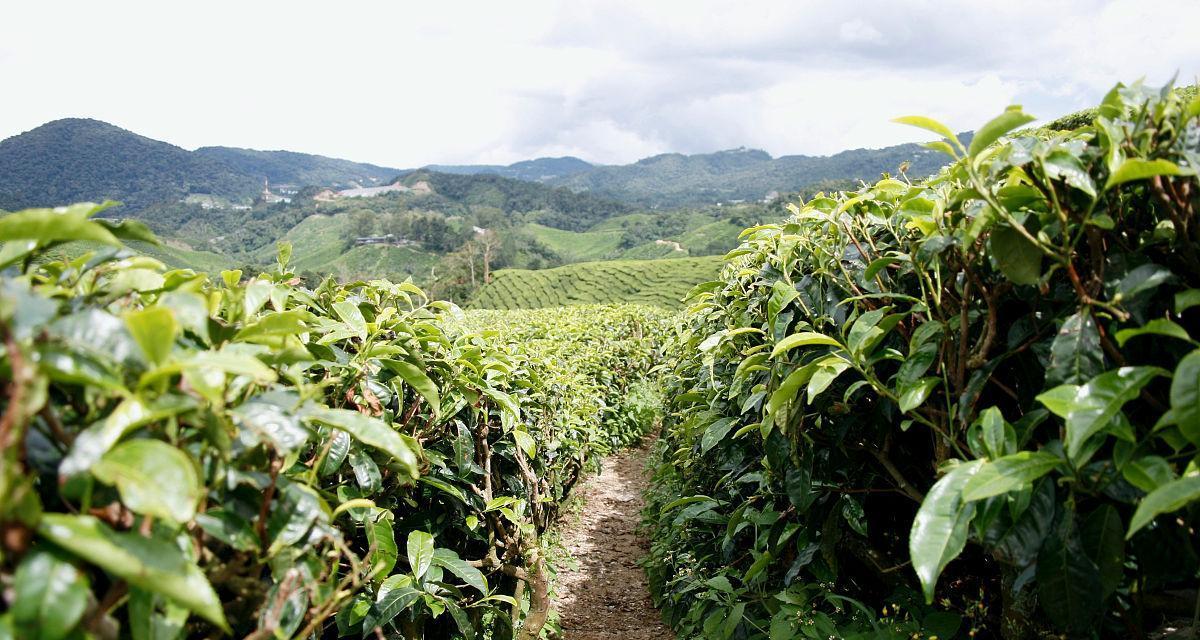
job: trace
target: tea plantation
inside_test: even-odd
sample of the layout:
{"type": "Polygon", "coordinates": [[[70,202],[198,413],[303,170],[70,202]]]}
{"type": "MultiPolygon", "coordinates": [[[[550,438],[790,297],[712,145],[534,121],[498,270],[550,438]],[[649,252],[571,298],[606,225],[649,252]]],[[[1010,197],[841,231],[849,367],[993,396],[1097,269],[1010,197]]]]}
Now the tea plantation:
{"type": "Polygon", "coordinates": [[[684,296],[695,286],[715,277],[721,263],[720,257],[591,262],[572,264],[551,269],[535,270],[504,269],[496,272],[491,283],[482,287],[470,305],[475,308],[505,309],[539,308],[583,304],[607,304],[623,302],[640,303],[678,309],[684,296]]]}

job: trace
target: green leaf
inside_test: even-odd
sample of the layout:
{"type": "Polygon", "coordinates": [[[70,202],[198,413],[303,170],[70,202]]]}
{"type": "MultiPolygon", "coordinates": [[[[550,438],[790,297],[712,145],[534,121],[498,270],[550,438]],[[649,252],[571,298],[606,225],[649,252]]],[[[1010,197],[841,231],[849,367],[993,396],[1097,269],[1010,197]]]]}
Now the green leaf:
{"type": "Polygon", "coordinates": [[[1187,310],[1200,305],[1200,289],[1189,289],[1176,294],[1174,300],[1174,310],[1177,315],[1181,315],[1187,310]]]}
{"type": "Polygon", "coordinates": [[[945,566],[963,551],[975,509],[975,505],[962,499],[963,488],[981,467],[984,461],[977,460],[956,466],[934,484],[923,500],[912,525],[909,542],[909,548],[913,566],[920,580],[927,603],[932,603],[937,580],[945,566]]]}
{"type": "Polygon", "coordinates": [[[440,409],[440,396],[438,388],[429,376],[419,367],[409,362],[389,359],[380,359],[380,363],[389,370],[395,373],[425,399],[435,417],[437,416],[440,409]]]}
{"type": "Polygon", "coordinates": [[[1144,456],[1129,461],[1121,469],[1123,477],[1132,485],[1146,492],[1151,492],[1176,478],[1168,461],[1158,456],[1144,456]]]}
{"type": "Polygon", "coordinates": [[[1042,251],[1020,233],[1011,227],[998,224],[991,232],[988,241],[990,249],[990,256],[1003,274],[1014,283],[1020,285],[1033,285],[1038,283],[1041,277],[1042,251]]]}
{"type": "Polygon", "coordinates": [[[141,348],[146,360],[153,364],[159,364],[166,360],[173,346],[179,327],[171,309],[160,306],[125,313],[124,319],[129,332],[141,348]]]}
{"type": "Polygon", "coordinates": [[[120,242],[106,227],[88,219],[109,205],[96,205],[89,202],[56,209],[29,209],[0,217],[0,237],[6,242],[14,240],[31,240],[43,244],[59,241],[91,241],[121,247],[120,242]]]}
{"type": "Polygon", "coordinates": [[[468,585],[476,589],[482,594],[487,594],[488,586],[485,578],[481,571],[474,567],[468,562],[460,558],[452,549],[438,548],[433,552],[432,565],[440,567],[452,573],[468,585]]]}
{"type": "Polygon", "coordinates": [[[731,417],[725,417],[712,422],[708,425],[701,439],[701,449],[702,453],[706,453],[722,440],[736,424],[736,419],[731,417]]]}
{"type": "Polygon", "coordinates": [[[513,438],[517,445],[526,456],[531,459],[536,456],[536,444],[534,438],[527,432],[520,428],[515,428],[512,432],[513,438]]]}
{"type": "Polygon", "coordinates": [[[410,532],[406,542],[407,557],[411,570],[418,580],[423,577],[428,570],[432,562],[434,551],[434,539],[431,534],[417,530],[410,532]]]}
{"type": "Polygon", "coordinates": [[[1059,150],[1050,153],[1044,160],[1042,166],[1048,176],[1059,179],[1094,198],[1097,194],[1095,184],[1090,175],[1078,157],[1074,156],[1064,150],[1059,150]]]}
{"type": "Polygon", "coordinates": [[[1150,160],[1139,158],[1131,158],[1125,160],[1109,177],[1103,189],[1107,190],[1122,183],[1147,179],[1156,176],[1172,176],[1184,174],[1181,168],[1169,161],[1160,159],[1150,160]]]}
{"type": "Polygon", "coordinates": [[[832,356],[817,363],[817,367],[808,383],[807,390],[808,403],[812,403],[815,398],[826,390],[832,383],[837,378],[850,367],[850,363],[836,356],[832,356]]]}
{"type": "Polygon", "coordinates": [[[1129,271],[1116,285],[1114,298],[1118,298],[1123,302],[1128,302],[1129,299],[1175,279],[1174,275],[1169,269],[1153,263],[1147,263],[1139,266],[1129,271]]]}
{"type": "Polygon", "coordinates": [[[1167,483],[1157,488],[1142,499],[1131,519],[1126,539],[1132,538],[1135,533],[1147,525],[1156,517],[1162,514],[1174,512],[1194,501],[1200,499],[1200,475],[1181,478],[1167,483]]]}
{"type": "Polygon", "coordinates": [[[902,412],[909,412],[921,406],[928,398],[941,379],[936,377],[927,377],[919,380],[911,385],[899,390],[899,407],[902,412]]]}
{"type": "Polygon", "coordinates": [[[931,118],[917,115],[911,115],[894,118],[892,122],[908,125],[929,131],[958,144],[958,140],[955,134],[947,127],[943,124],[931,118]]]}
{"type": "Polygon", "coordinates": [[[1200,444],[1200,348],[1185,356],[1176,367],[1170,390],[1171,411],[1175,417],[1176,423],[1185,437],[1194,444],[1200,444]]]}
{"type": "Polygon", "coordinates": [[[776,344],[771,353],[772,359],[797,347],[813,345],[825,345],[841,347],[841,344],[835,339],[819,333],[811,332],[804,332],[786,336],[776,344]]]}
{"type": "Polygon", "coordinates": [[[1020,106],[1013,105],[1009,107],[1006,111],[984,125],[976,132],[968,148],[968,155],[973,158],[1004,135],[1013,130],[1036,119],[1022,111],[1020,106]]]}
{"type": "Polygon", "coordinates": [[[38,526],[38,533],[47,540],[135,586],[160,594],[211,622],[225,631],[230,632],[220,602],[205,576],[195,564],[183,555],[177,545],[154,538],[147,538],[135,533],[116,533],[92,516],[46,513],[38,526]]]}
{"type": "Polygon", "coordinates": [[[315,321],[313,315],[305,311],[295,310],[290,310],[264,315],[255,322],[244,327],[234,336],[234,341],[251,341],[260,338],[296,335],[312,330],[308,323],[315,321]]]}
{"type": "Polygon", "coordinates": [[[385,580],[378,593],[376,602],[371,605],[363,621],[362,630],[364,637],[370,635],[372,629],[385,625],[392,621],[395,617],[418,601],[422,597],[422,592],[412,586],[410,577],[405,575],[394,575],[385,580]]]}
{"type": "Polygon", "coordinates": [[[1104,599],[1112,594],[1123,582],[1125,557],[1123,532],[1124,526],[1121,517],[1111,504],[1103,504],[1094,510],[1086,519],[1081,532],[1081,541],[1088,555],[1097,566],[1104,599]]]}
{"type": "Polygon", "coordinates": [[[1114,334],[1119,347],[1123,347],[1129,339],[1144,335],[1155,335],[1180,339],[1185,341],[1193,342],[1185,329],[1179,325],[1167,319],[1158,318],[1150,321],[1141,327],[1121,330],[1114,334]]]}
{"type": "Polygon", "coordinates": [[[359,339],[365,339],[367,335],[367,327],[366,322],[359,307],[351,302],[347,301],[341,301],[332,305],[335,312],[338,316],[353,332],[359,339]]]}
{"type": "Polygon", "coordinates": [[[116,486],[125,505],[134,512],[156,516],[175,523],[185,523],[191,520],[204,491],[198,471],[188,455],[167,443],[149,439],[135,439],[123,443],[110,450],[92,468],[93,475],[104,483],[116,486]]]}
{"type": "Polygon", "coordinates": [[[979,422],[981,426],[983,443],[990,459],[995,460],[1016,449],[1016,433],[1012,426],[1006,421],[998,408],[994,407],[989,407],[980,414],[979,422]]]}
{"type": "Polygon", "coordinates": [[[1143,386],[1156,377],[1167,373],[1155,367],[1123,367],[1096,377],[1078,388],[1066,407],[1066,440],[1068,456],[1073,460],[1077,459],[1086,441],[1109,426],[1126,402],[1136,397],[1143,386]]]}
{"type": "Polygon", "coordinates": [[[77,436],[68,453],[59,466],[59,475],[69,477],[88,470],[126,434],[140,427],[190,410],[196,407],[195,401],[177,396],[164,396],[150,403],[144,401],[137,395],[121,401],[106,418],[91,425],[77,436]]]}
{"type": "Polygon", "coordinates": [[[1058,627],[1068,631],[1072,637],[1085,637],[1102,610],[1103,589],[1098,568],[1085,552],[1072,522],[1074,515],[1068,512],[1056,532],[1048,537],[1038,557],[1036,572],[1037,591],[1041,606],[1058,627]]]}
{"type": "Polygon", "coordinates": [[[87,606],[90,590],[87,577],[73,565],[55,554],[42,550],[35,550],[25,557],[17,568],[12,584],[15,600],[10,604],[13,622],[20,637],[32,640],[57,640],[67,637],[80,620],[87,606]]]}
{"type": "Polygon", "coordinates": [[[347,432],[358,441],[387,453],[397,462],[410,479],[415,479],[419,476],[417,455],[421,447],[413,439],[403,437],[383,421],[354,411],[321,407],[306,413],[306,417],[315,422],[347,432]]]}
{"type": "Polygon", "coordinates": [[[398,556],[398,548],[394,537],[393,526],[394,517],[391,511],[386,509],[370,508],[364,524],[366,531],[368,543],[373,550],[369,558],[371,565],[372,574],[378,576],[386,576],[391,572],[396,563],[398,556]]]}
{"type": "Polygon", "coordinates": [[[259,547],[259,538],[249,521],[233,512],[222,509],[215,509],[195,515],[195,522],[209,535],[240,551],[257,551],[259,547]]]}
{"type": "Polygon", "coordinates": [[[1034,481],[1048,473],[1061,464],[1063,460],[1052,454],[1040,451],[1022,451],[984,463],[962,489],[962,500],[967,501],[976,501],[1018,490],[1031,486],[1034,481]]]}
{"type": "Polygon", "coordinates": [[[129,630],[133,640],[177,640],[181,637],[189,615],[188,610],[166,601],[158,595],[143,589],[131,588],[128,602],[129,630]]]}

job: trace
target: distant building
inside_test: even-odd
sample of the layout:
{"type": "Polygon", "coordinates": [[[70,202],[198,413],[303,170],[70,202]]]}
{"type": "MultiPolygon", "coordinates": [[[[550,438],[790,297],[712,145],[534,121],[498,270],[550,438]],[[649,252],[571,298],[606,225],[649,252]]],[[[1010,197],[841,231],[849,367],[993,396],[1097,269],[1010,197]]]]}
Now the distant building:
{"type": "Polygon", "coordinates": [[[260,195],[260,200],[266,204],[285,203],[290,203],[291,199],[271,192],[269,185],[268,179],[264,177],[264,187],[262,192],[260,195]]]}
{"type": "Polygon", "coordinates": [[[398,237],[393,234],[384,234],[386,235],[359,237],[354,239],[354,246],[375,245],[405,246],[415,244],[413,241],[403,238],[398,237]]]}

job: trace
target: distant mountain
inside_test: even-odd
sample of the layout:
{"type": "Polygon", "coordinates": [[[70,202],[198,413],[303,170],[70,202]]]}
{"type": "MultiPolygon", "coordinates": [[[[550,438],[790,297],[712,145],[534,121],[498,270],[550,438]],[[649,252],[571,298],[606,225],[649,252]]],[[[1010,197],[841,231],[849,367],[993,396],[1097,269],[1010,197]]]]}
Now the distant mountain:
{"type": "Polygon", "coordinates": [[[374,165],[286,151],[262,151],[222,147],[207,147],[192,151],[145,137],[98,120],[73,118],[54,121],[0,142],[0,209],[58,205],[64,203],[110,199],[124,203],[123,212],[135,212],[157,204],[177,201],[192,194],[208,194],[247,203],[262,191],[264,177],[274,184],[333,187],[383,185],[396,179],[404,171],[374,165]]]}
{"type": "Polygon", "coordinates": [[[263,151],[239,148],[214,146],[198,148],[194,153],[199,156],[212,159],[245,174],[268,178],[272,184],[303,186],[348,187],[387,184],[405,172],[397,169],[290,151],[263,151]]]}
{"type": "Polygon", "coordinates": [[[16,209],[35,206],[52,206],[81,201],[119,200],[130,210],[137,210],[154,203],[177,199],[192,193],[210,193],[235,198],[249,197],[261,188],[261,179],[244,174],[222,163],[175,146],[148,138],[97,120],[72,118],[54,121],[0,142],[0,209],[16,209]]]}
{"type": "Polygon", "coordinates": [[[902,163],[909,162],[908,176],[921,177],[934,173],[946,163],[946,157],[915,144],[907,144],[877,149],[855,149],[828,156],[783,156],[776,159],[763,150],[742,148],[705,154],[687,155],[673,153],[653,156],[628,165],[600,166],[569,176],[547,180],[549,184],[643,206],[672,207],[720,202],[761,200],[772,192],[782,193],[799,191],[808,186],[830,180],[873,180],[886,171],[895,174],[902,163]]]}
{"type": "Polygon", "coordinates": [[[540,158],[519,162],[509,165],[430,165],[424,168],[429,170],[444,173],[473,175],[480,174],[493,174],[508,178],[528,181],[543,182],[575,175],[594,169],[595,165],[575,157],[568,156],[555,158],[540,158]]]}

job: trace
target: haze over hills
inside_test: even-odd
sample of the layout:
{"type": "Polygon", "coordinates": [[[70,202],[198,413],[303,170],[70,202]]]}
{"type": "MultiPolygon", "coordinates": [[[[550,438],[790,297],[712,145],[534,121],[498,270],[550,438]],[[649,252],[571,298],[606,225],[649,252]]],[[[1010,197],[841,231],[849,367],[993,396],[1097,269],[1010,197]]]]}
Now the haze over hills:
{"type": "Polygon", "coordinates": [[[227,147],[202,147],[193,152],[95,120],[74,118],[54,121],[0,142],[0,210],[86,200],[114,199],[123,202],[126,213],[200,193],[247,204],[262,191],[263,180],[295,186],[345,187],[383,185],[415,172],[503,178],[539,183],[643,207],[695,206],[743,200],[760,201],[772,193],[792,192],[831,180],[873,179],[908,162],[910,176],[923,176],[937,170],[943,159],[915,144],[845,151],[831,156],[784,156],[776,158],[761,150],[743,148],[704,154],[659,154],[628,165],[594,165],[575,157],[542,158],[506,165],[432,165],[420,170],[406,170],[288,151],[264,151],[227,147]]]}
{"type": "Polygon", "coordinates": [[[600,166],[566,177],[551,179],[548,183],[644,206],[667,207],[762,199],[772,192],[782,193],[798,191],[812,185],[831,180],[871,180],[886,172],[895,173],[902,163],[908,162],[907,174],[916,178],[935,173],[945,162],[945,157],[914,143],[875,149],[848,150],[831,156],[783,156],[775,158],[763,150],[741,148],[712,153],[688,155],[673,153],[656,155],[628,165],[600,166]]]}

